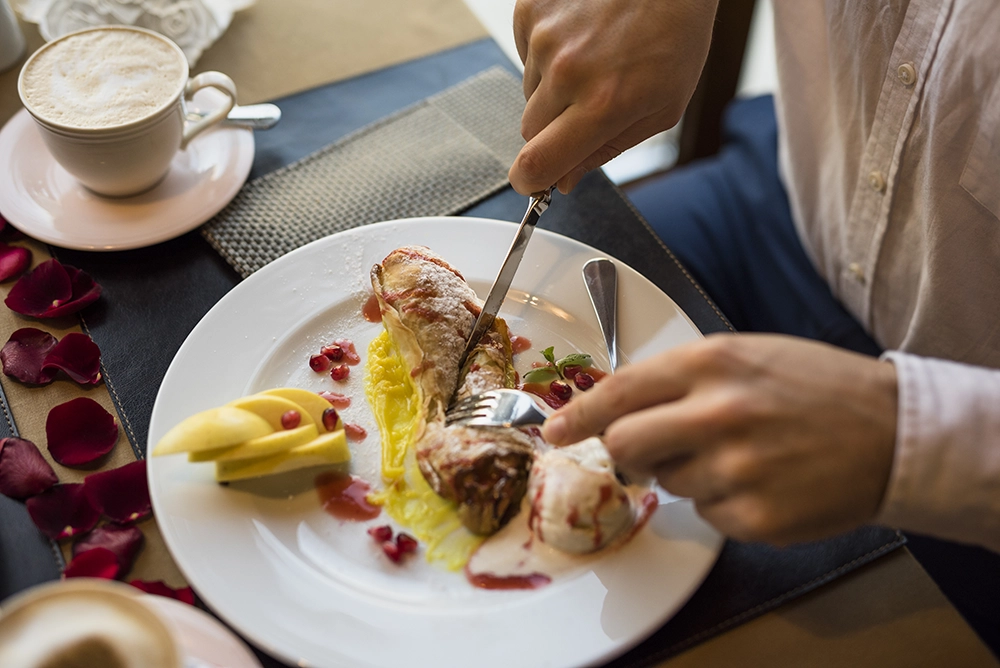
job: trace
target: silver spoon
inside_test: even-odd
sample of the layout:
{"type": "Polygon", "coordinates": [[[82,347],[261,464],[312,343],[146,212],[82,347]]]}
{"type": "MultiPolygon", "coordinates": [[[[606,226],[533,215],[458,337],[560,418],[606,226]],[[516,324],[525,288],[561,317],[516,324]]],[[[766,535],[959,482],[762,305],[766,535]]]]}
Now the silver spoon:
{"type": "MultiPolygon", "coordinates": [[[[609,360],[610,370],[613,374],[618,366],[617,327],[617,272],[615,264],[607,258],[596,258],[588,261],[583,268],[584,281],[601,328],[609,360]]],[[[641,480],[645,478],[623,470],[616,466],[615,475],[622,484],[628,486],[635,480],[641,480]]]]}
{"type": "Polygon", "coordinates": [[[596,258],[588,261],[583,268],[584,281],[600,325],[606,346],[611,372],[616,371],[618,364],[617,331],[617,272],[614,263],[606,258],[596,258]]]}
{"type": "MultiPolygon", "coordinates": [[[[221,123],[222,125],[240,127],[256,130],[268,130],[281,120],[281,109],[272,103],[262,103],[252,105],[234,106],[227,116],[221,123]]],[[[188,120],[196,121],[205,115],[198,112],[188,112],[188,120]]]]}

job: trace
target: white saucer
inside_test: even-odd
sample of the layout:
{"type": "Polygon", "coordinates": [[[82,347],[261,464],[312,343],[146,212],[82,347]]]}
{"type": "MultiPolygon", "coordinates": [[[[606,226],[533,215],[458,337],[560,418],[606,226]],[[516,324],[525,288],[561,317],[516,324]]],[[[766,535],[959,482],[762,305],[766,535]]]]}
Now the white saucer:
{"type": "Polygon", "coordinates": [[[140,600],[167,619],[173,626],[179,640],[181,650],[185,657],[200,660],[201,663],[189,662],[189,665],[206,665],[211,667],[242,668],[261,668],[261,665],[249,648],[229,630],[217,620],[194,606],[161,596],[143,595],[140,600]]]}
{"type": "Polygon", "coordinates": [[[27,111],[23,109],[14,115],[0,131],[0,213],[16,228],[33,238],[64,248],[99,251],[125,250],[159,243],[188,232],[211,218],[235,196],[247,178],[254,158],[253,131],[229,127],[210,129],[192,141],[185,151],[178,151],[166,178],[151,190],[136,196],[118,199],[101,197],[85,189],[54,160],[44,144],[40,133],[27,111]]]}

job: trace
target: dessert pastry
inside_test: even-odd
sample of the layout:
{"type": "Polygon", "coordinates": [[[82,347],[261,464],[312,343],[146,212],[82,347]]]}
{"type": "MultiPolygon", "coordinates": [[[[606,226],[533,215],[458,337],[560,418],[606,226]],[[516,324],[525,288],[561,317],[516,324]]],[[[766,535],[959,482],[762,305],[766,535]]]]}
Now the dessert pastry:
{"type": "Polygon", "coordinates": [[[437,494],[456,503],[461,521],[472,532],[484,535],[493,534],[516,514],[525,493],[534,450],[533,437],[516,429],[486,429],[444,425],[444,412],[458,391],[460,396],[515,384],[510,338],[504,321],[498,318],[460,370],[459,362],[482,305],[459,272],[438,256],[424,247],[407,246],[395,250],[371,271],[372,285],[381,310],[383,323],[419,391],[422,415],[415,439],[416,458],[422,474],[437,494]]]}

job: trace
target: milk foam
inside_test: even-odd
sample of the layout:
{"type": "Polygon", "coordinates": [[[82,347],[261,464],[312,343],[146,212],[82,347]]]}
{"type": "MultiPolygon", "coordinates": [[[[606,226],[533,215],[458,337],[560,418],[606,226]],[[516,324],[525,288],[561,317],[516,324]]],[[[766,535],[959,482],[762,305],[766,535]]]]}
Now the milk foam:
{"type": "Polygon", "coordinates": [[[101,594],[80,593],[72,596],[58,596],[18,611],[0,627],[0,665],[21,668],[47,668],[65,665],[99,668],[171,668],[169,641],[156,629],[150,629],[145,619],[134,618],[128,609],[101,594]]]}
{"type": "Polygon", "coordinates": [[[109,29],[84,32],[64,39],[43,50],[30,62],[23,75],[22,88],[26,102],[34,114],[53,123],[79,128],[107,128],[139,120],[149,115],[171,100],[179,91],[185,80],[186,64],[177,50],[157,37],[134,31],[109,29]]]}

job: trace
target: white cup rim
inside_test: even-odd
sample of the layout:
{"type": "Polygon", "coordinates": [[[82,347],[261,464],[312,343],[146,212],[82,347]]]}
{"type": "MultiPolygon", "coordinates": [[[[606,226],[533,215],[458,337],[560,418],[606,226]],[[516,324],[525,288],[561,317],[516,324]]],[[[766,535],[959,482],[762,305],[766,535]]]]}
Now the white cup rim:
{"type": "Polygon", "coordinates": [[[35,120],[44,125],[67,133],[93,135],[117,134],[135,129],[148,123],[154,118],[172,110],[179,96],[182,95],[190,74],[187,58],[182,49],[172,40],[157,32],[136,26],[122,25],[100,25],[86,28],[67,33],[41,46],[26,60],[19,73],[17,88],[22,105],[35,120]],[[33,61],[42,53],[58,43],[77,35],[85,33],[110,30],[143,33],[168,44],[177,54],[183,65],[183,73],[178,82],[178,92],[161,105],[141,118],[109,127],[93,128],[74,126],[49,120],[32,109],[26,98],[24,91],[24,75],[33,61]]]}

